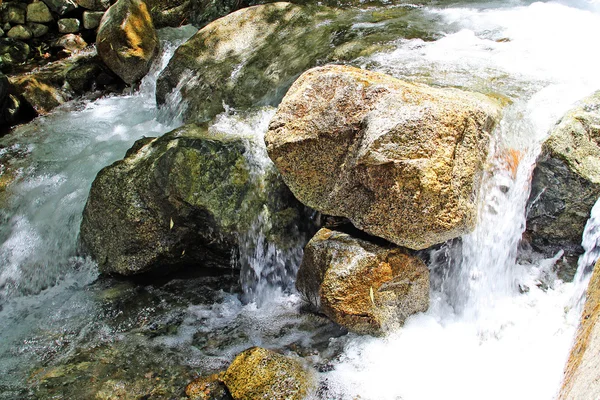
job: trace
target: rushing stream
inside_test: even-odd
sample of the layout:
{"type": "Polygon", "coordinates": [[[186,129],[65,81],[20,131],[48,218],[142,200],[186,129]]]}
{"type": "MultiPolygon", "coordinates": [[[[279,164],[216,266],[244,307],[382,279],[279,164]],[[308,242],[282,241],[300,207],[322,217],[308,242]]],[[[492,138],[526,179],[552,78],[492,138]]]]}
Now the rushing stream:
{"type": "MultiPolygon", "coordinates": [[[[121,158],[134,141],[144,136],[158,136],[181,124],[155,108],[154,91],[155,80],[178,44],[194,33],[193,27],[162,31],[163,55],[137,91],[128,95],[106,97],[92,102],[72,104],[22,127],[0,140],[1,173],[14,175],[0,212],[0,399],[30,398],[90,398],[94,392],[118,393],[120,385],[141,393],[151,384],[157,399],[177,397],[191,377],[224,369],[237,353],[255,344],[300,355],[320,371],[321,388],[315,397],[326,399],[553,399],[557,393],[582,306],[582,296],[597,249],[600,206],[596,206],[583,238],[584,253],[574,283],[563,283],[552,270],[556,259],[518,258],[518,244],[525,226],[525,211],[533,166],[542,142],[557,119],[576,102],[600,87],[595,39],[600,37],[600,4],[592,0],[533,3],[516,1],[480,4],[468,0],[437,7],[410,7],[416,18],[436,23],[440,40],[396,39],[393,49],[355,60],[351,63],[411,81],[469,89],[494,95],[507,104],[495,136],[481,197],[479,222],[475,231],[426,254],[432,276],[430,311],[409,318],[404,328],[382,339],[348,334],[319,316],[303,312],[299,295],[271,288],[265,277],[276,272],[289,290],[301,255],[301,247],[284,254],[273,247],[248,246],[249,252],[239,255],[252,273],[240,284],[237,277],[178,276],[167,282],[121,281],[98,276],[94,262],[77,254],[77,240],[82,211],[93,179],[100,169],[121,158]],[[244,288],[254,294],[250,303],[239,300],[244,288]],[[285,271],[273,271],[273,267],[287,265],[285,271]]],[[[258,173],[271,166],[261,140],[275,111],[268,107],[241,114],[231,110],[218,116],[209,129],[246,135],[257,150],[249,152],[258,173]]],[[[261,221],[247,234],[261,244],[261,221]]],[[[356,23],[356,31],[371,29],[369,24],[356,23]]]]}

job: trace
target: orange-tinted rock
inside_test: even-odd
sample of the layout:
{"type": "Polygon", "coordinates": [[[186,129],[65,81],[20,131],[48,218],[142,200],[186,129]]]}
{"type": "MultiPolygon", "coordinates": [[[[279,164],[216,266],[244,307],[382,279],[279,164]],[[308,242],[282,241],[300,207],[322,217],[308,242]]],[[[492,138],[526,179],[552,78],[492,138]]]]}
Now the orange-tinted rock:
{"type": "Polygon", "coordinates": [[[413,314],[426,311],[429,305],[429,271],[421,260],[394,246],[386,246],[355,238],[347,234],[322,228],[311,240],[305,248],[304,257],[298,273],[296,286],[311,304],[335,322],[355,332],[365,334],[379,334],[402,325],[407,317],[413,314]]]}
{"type": "Polygon", "coordinates": [[[600,399],[600,266],[600,260],[596,265],[587,290],[587,297],[578,332],[565,371],[565,375],[560,395],[559,400],[595,400],[600,399]]]}
{"type": "Polygon", "coordinates": [[[347,217],[361,230],[410,249],[423,249],[467,233],[474,228],[477,214],[477,196],[484,164],[487,158],[490,136],[500,116],[499,104],[483,95],[452,89],[441,89],[403,82],[390,76],[346,66],[330,65],[309,70],[298,78],[286,95],[272,120],[265,138],[269,155],[281,173],[286,183],[301,202],[326,214],[347,217]]]}
{"type": "Polygon", "coordinates": [[[159,42],[152,20],[145,3],[140,0],[118,0],[105,14],[101,21],[97,37],[97,46],[98,52],[105,64],[124,81],[129,84],[139,81],[148,72],[152,62],[158,54],[159,42]]]}

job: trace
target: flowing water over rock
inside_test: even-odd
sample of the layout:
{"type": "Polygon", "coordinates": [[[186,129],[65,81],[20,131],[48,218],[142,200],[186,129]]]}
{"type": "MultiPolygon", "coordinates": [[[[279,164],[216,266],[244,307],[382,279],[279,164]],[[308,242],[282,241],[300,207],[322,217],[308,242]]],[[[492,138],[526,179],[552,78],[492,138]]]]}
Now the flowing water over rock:
{"type": "MultiPolygon", "coordinates": [[[[597,219],[591,219],[584,236],[584,253],[576,283],[563,283],[552,274],[554,259],[517,261],[532,168],[541,142],[553,124],[574,102],[600,87],[598,59],[591,42],[600,35],[600,17],[597,2],[555,3],[468,4],[454,2],[445,8],[428,7],[414,8],[427,21],[435,20],[440,40],[397,39],[393,49],[351,62],[411,81],[483,91],[507,103],[502,122],[495,135],[482,194],[480,219],[475,231],[426,254],[432,275],[431,310],[410,318],[402,330],[385,338],[361,337],[347,333],[319,316],[303,313],[298,295],[288,293],[302,251],[279,252],[260,237],[265,217],[247,235],[247,247],[240,255],[246,267],[242,280],[251,301],[241,302],[239,276],[179,276],[163,282],[124,282],[108,278],[98,279],[94,262],[77,257],[77,236],[84,204],[94,175],[103,167],[122,157],[137,138],[160,135],[179,125],[177,121],[158,114],[154,101],[154,78],[170,56],[168,50],[137,93],[73,105],[24,126],[1,141],[2,177],[14,179],[0,195],[0,398],[90,398],[120,393],[158,398],[182,397],[184,385],[196,375],[223,370],[238,352],[255,345],[298,354],[318,368],[322,383],[318,398],[407,399],[552,399],[556,393],[579,316],[579,303],[590,261],[596,255],[597,219]]],[[[218,131],[245,132],[260,144],[274,110],[267,108],[237,115],[232,109],[211,123],[218,131]]],[[[263,147],[253,147],[257,173],[271,165],[263,147]]],[[[177,42],[194,32],[170,30],[169,42],[177,42]]],[[[359,24],[357,31],[369,28],[359,24]]]]}

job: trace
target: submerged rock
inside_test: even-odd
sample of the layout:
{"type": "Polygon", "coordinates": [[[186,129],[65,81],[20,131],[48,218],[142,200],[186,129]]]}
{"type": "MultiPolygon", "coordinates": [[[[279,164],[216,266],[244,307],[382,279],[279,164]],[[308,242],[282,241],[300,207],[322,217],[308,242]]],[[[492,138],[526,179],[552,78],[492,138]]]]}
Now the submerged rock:
{"type": "Polygon", "coordinates": [[[140,0],[118,0],[105,14],[100,24],[97,37],[97,45],[98,53],[107,66],[129,85],[141,79],[149,70],[152,62],[158,54],[159,48],[158,37],[145,3],[140,0]]]}
{"type": "Polygon", "coordinates": [[[102,170],[94,181],[84,212],[81,228],[81,241],[97,261],[101,272],[128,275],[150,272],[165,274],[182,265],[198,265],[202,267],[230,268],[242,233],[247,232],[261,213],[267,212],[273,222],[265,236],[285,248],[285,232],[292,236],[297,222],[299,204],[295,202],[274,169],[267,170],[265,175],[255,173],[250,160],[246,156],[246,139],[208,131],[203,127],[188,125],[173,131],[158,139],[147,138],[137,142],[124,159],[102,170]]]}
{"type": "Polygon", "coordinates": [[[429,272],[422,260],[395,246],[381,245],[353,237],[348,234],[322,228],[311,240],[306,247],[303,260],[298,273],[297,288],[314,307],[334,321],[352,331],[363,334],[380,334],[402,325],[408,316],[429,309],[429,272]]]}
{"type": "Polygon", "coordinates": [[[594,400],[600,398],[600,266],[600,261],[595,265],[591,280],[588,285],[585,306],[581,318],[580,326],[566,366],[564,380],[558,400],[594,400]]]}
{"type": "Polygon", "coordinates": [[[314,378],[311,372],[307,370],[300,361],[260,347],[253,347],[239,354],[229,366],[222,379],[234,399],[239,400],[271,399],[276,400],[301,400],[306,398],[314,386],[314,378]]]}
{"type": "Polygon", "coordinates": [[[560,250],[564,250],[567,262],[569,266],[568,271],[561,273],[565,279],[572,279],[575,272],[578,257],[583,251],[581,245],[582,235],[592,207],[600,196],[600,91],[583,100],[577,107],[568,112],[557,124],[544,144],[533,173],[532,186],[528,207],[526,235],[534,249],[549,257],[553,256],[560,250]]]}
{"type": "Polygon", "coordinates": [[[412,249],[423,249],[472,231],[476,220],[477,196],[483,165],[487,158],[489,137],[500,116],[498,104],[483,95],[452,89],[439,89],[407,83],[385,75],[345,66],[332,65],[313,69],[303,74],[293,85],[283,100],[271,122],[265,139],[269,155],[281,173],[285,182],[301,202],[325,214],[348,217],[355,226],[368,233],[412,249]]]}

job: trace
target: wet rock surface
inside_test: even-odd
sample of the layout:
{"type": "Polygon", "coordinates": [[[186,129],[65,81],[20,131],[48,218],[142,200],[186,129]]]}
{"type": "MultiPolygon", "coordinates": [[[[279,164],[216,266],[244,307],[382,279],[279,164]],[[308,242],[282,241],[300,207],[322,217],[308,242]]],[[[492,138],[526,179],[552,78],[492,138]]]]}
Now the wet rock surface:
{"type": "Polygon", "coordinates": [[[323,213],[349,218],[356,227],[368,233],[412,249],[423,249],[469,232],[475,225],[477,197],[483,166],[487,156],[490,135],[500,116],[499,106],[485,96],[451,89],[438,89],[406,83],[386,75],[344,66],[333,65],[313,69],[303,74],[288,91],[271,122],[265,139],[269,155],[292,191],[301,202],[323,213]]]}
{"type": "Polygon", "coordinates": [[[429,272],[423,261],[401,249],[384,243],[380,244],[357,238],[345,233],[324,229],[319,231],[306,246],[303,260],[299,270],[296,284],[299,290],[315,309],[323,313],[337,323],[356,333],[378,335],[399,328],[410,315],[427,310],[429,305],[429,272]]]}
{"type": "Polygon", "coordinates": [[[530,242],[534,249],[549,257],[553,256],[560,250],[564,251],[567,266],[562,273],[564,279],[572,279],[577,265],[577,257],[582,253],[581,240],[583,232],[593,206],[600,195],[600,92],[596,92],[566,114],[557,124],[544,144],[533,173],[531,193],[528,203],[527,224],[525,238],[530,242]]]}

